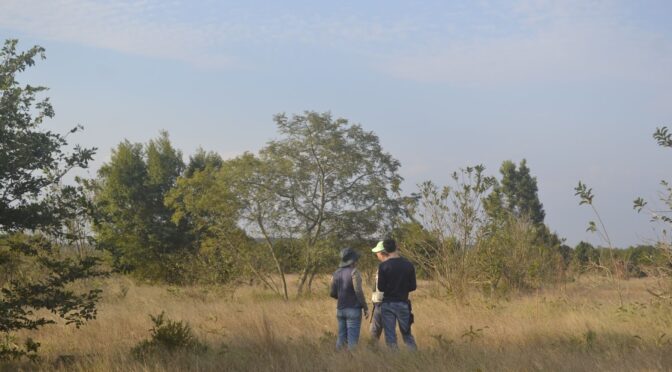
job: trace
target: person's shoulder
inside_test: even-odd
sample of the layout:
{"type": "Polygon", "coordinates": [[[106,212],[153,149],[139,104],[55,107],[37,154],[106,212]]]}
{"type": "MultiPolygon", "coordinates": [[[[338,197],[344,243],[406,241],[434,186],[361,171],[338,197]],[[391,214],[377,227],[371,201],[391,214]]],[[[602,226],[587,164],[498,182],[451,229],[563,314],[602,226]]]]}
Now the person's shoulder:
{"type": "Polygon", "coordinates": [[[383,270],[390,267],[392,265],[391,261],[393,261],[389,259],[385,261],[380,263],[379,266],[379,270],[383,270]]]}
{"type": "Polygon", "coordinates": [[[407,266],[414,267],[414,266],[410,260],[409,260],[405,257],[400,257],[402,260],[403,264],[407,266]]]}

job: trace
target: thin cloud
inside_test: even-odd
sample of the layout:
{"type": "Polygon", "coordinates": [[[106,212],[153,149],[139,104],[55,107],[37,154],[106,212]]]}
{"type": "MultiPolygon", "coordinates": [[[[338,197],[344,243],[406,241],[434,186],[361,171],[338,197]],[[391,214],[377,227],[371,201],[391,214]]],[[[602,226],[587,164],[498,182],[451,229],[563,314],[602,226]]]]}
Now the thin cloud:
{"type": "Polygon", "coordinates": [[[672,43],[668,36],[640,29],[632,25],[621,10],[601,3],[584,2],[559,4],[555,2],[537,1],[524,1],[510,9],[511,22],[503,27],[515,30],[506,34],[444,39],[414,50],[385,56],[379,65],[380,69],[395,77],[417,81],[480,85],[516,84],[533,82],[567,82],[626,81],[650,83],[672,83],[672,43]]]}
{"type": "Polygon", "coordinates": [[[212,59],[223,65],[230,62],[224,55],[208,51],[202,37],[204,29],[194,28],[187,24],[166,21],[177,9],[177,2],[163,2],[151,0],[141,1],[128,1],[100,2],[85,0],[36,1],[32,0],[6,0],[0,7],[0,28],[19,31],[35,37],[113,50],[125,53],[199,63],[212,59]]]}
{"type": "Polygon", "coordinates": [[[397,78],[417,81],[481,85],[604,80],[672,83],[672,51],[670,35],[661,35],[631,22],[626,3],[595,1],[569,1],[522,0],[513,4],[487,1],[457,3],[429,2],[422,6],[412,6],[392,0],[388,14],[374,14],[384,10],[358,3],[344,5],[275,3],[250,1],[242,4],[227,4],[212,0],[193,1],[131,0],[106,1],[94,0],[4,0],[0,5],[0,28],[42,38],[113,50],[124,53],[182,61],[193,65],[219,68],[254,65],[259,52],[286,47],[306,46],[342,52],[366,68],[371,68],[397,78]]]}
{"type": "Polygon", "coordinates": [[[106,2],[91,0],[5,0],[0,6],[0,28],[17,31],[36,37],[113,50],[118,52],[184,61],[192,64],[219,67],[226,67],[246,62],[241,51],[251,46],[258,47],[273,46],[278,43],[307,44],[323,47],[346,47],[352,43],[367,43],[390,42],[403,38],[414,26],[403,21],[388,22],[377,19],[364,19],[350,15],[327,15],[309,12],[304,9],[294,13],[289,9],[283,11],[267,6],[231,6],[211,1],[196,2],[151,0],[106,2]]]}

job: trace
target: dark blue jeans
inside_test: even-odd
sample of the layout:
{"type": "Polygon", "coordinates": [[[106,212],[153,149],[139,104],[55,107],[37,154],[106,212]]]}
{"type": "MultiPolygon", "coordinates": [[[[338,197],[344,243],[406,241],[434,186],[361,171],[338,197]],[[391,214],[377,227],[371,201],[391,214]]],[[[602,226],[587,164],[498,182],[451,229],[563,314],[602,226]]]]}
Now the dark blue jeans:
{"type": "Polygon", "coordinates": [[[411,332],[411,322],[410,324],[411,313],[409,304],[405,302],[384,302],[381,307],[382,313],[384,331],[386,343],[389,347],[394,349],[398,348],[396,334],[396,325],[398,321],[400,332],[404,342],[410,350],[416,350],[417,346],[414,338],[411,332]]]}
{"type": "Polygon", "coordinates": [[[347,342],[348,349],[353,350],[356,346],[359,339],[362,315],[362,311],[361,308],[346,308],[337,310],[338,329],[338,333],[336,345],[336,349],[341,349],[347,342]]]}

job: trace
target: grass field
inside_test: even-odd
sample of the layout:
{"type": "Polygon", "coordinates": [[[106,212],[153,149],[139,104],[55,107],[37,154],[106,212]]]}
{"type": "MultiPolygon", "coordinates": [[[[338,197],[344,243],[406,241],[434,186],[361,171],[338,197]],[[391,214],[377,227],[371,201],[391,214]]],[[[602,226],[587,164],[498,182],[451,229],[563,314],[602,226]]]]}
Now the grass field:
{"type": "Polygon", "coordinates": [[[42,343],[39,363],[24,362],[4,365],[4,369],[123,371],[241,370],[302,371],[464,370],[473,371],[570,370],[575,371],[672,370],[672,306],[654,299],[645,289],[655,283],[649,279],[623,281],[625,305],[621,307],[612,284],[595,278],[584,278],[566,286],[495,301],[476,296],[464,301],[434,298],[430,283],[424,282],[413,296],[416,319],[414,330],[419,347],[419,352],[389,353],[382,342],[378,347],[369,344],[368,321],[363,327],[360,348],[354,353],[335,351],[335,304],[326,294],[326,278],[316,286],[313,298],[284,301],[259,287],[241,287],[233,293],[215,288],[182,288],[136,284],[128,278],[114,277],[97,284],[104,289],[104,300],[100,305],[98,319],[79,329],[57,324],[18,337],[30,336],[42,343]],[[152,324],[149,315],[162,312],[170,319],[188,322],[199,340],[209,346],[205,353],[164,353],[141,359],[135,358],[131,352],[132,347],[149,337],[152,324]]]}

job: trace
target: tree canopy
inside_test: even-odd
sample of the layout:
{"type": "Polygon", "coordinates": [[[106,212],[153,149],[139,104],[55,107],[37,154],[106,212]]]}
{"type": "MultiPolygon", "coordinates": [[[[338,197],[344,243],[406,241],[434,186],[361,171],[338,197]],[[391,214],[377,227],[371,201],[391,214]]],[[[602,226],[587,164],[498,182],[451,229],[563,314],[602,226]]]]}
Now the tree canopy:
{"type": "MultiPolygon", "coordinates": [[[[73,168],[86,168],[96,150],[75,146],[72,152],[64,151],[68,146],[66,136],[41,129],[43,122],[55,115],[48,98],[38,100],[38,94],[44,92],[47,88],[20,84],[16,75],[34,65],[37,58],[45,58],[44,49],[36,45],[25,52],[17,52],[17,40],[7,40],[0,52],[0,274],[0,333],[8,337],[11,332],[23,329],[35,329],[56,321],[37,311],[46,309],[62,318],[69,324],[80,325],[96,316],[96,306],[100,291],[95,289],[79,293],[69,289],[68,285],[77,280],[102,274],[96,268],[97,260],[92,257],[61,257],[57,239],[65,235],[64,227],[70,219],[84,212],[85,206],[82,187],[61,185],[61,181],[66,173],[73,168]]],[[[0,360],[35,354],[39,345],[28,338],[24,346],[0,347],[0,360]]],[[[75,127],[69,134],[77,132],[82,127],[75,127]]]]}

